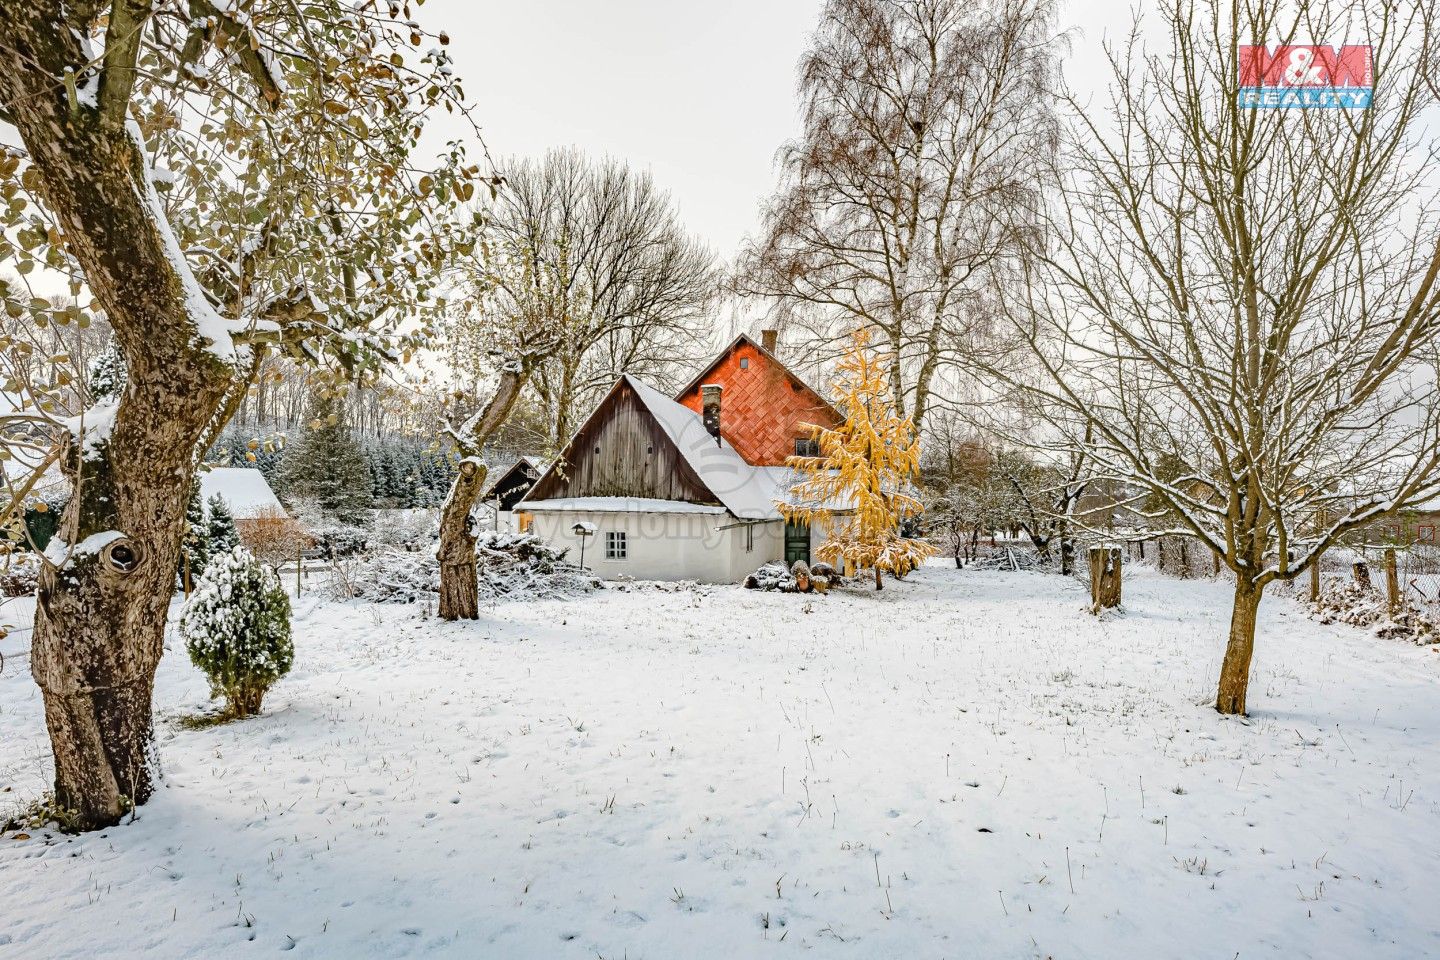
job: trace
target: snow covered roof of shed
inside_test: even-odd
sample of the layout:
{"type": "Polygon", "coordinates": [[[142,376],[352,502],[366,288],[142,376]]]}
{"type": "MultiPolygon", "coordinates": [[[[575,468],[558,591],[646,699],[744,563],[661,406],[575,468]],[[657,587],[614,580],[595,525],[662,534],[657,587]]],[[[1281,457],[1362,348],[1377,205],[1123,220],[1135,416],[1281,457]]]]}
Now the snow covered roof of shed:
{"type": "Polygon", "coordinates": [[[202,500],[206,501],[218,494],[231,510],[233,517],[238,520],[255,518],[268,509],[284,514],[284,509],[260,470],[255,468],[217,467],[199,474],[202,500]]]}
{"type": "Polygon", "coordinates": [[[625,379],[703,482],[735,517],[743,519],[778,519],[780,515],[774,504],[777,493],[775,476],[766,468],[753,466],[745,461],[729,442],[711,435],[699,414],[627,374],[625,379]]]}

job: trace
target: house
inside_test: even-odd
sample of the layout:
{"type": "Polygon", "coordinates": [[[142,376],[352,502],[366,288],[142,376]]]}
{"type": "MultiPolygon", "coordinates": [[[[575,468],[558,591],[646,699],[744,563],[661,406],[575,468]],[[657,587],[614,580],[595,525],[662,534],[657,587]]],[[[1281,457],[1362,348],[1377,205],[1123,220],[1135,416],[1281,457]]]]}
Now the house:
{"type": "Polygon", "coordinates": [[[238,528],[243,528],[244,524],[265,515],[286,515],[283,507],[259,469],[236,467],[213,467],[199,473],[201,503],[207,504],[212,496],[219,496],[229,508],[238,528]]]}
{"type": "Polygon", "coordinates": [[[521,456],[505,470],[500,472],[494,481],[482,492],[479,505],[489,517],[488,528],[502,532],[518,532],[518,526],[513,512],[516,505],[534,485],[544,471],[546,466],[543,462],[529,456],[521,456]]]}
{"type": "Polygon", "coordinates": [[[844,420],[837,411],[775,357],[770,333],[760,344],[745,335],[736,338],[673,399],[629,375],[622,375],[555,460],[514,508],[520,523],[556,546],[570,548],[573,557],[601,576],[734,582],[770,560],[809,560],[822,532],[784,522],[775,502],[789,498],[793,478],[785,458],[813,451],[808,423],[832,427],[844,420]]]}

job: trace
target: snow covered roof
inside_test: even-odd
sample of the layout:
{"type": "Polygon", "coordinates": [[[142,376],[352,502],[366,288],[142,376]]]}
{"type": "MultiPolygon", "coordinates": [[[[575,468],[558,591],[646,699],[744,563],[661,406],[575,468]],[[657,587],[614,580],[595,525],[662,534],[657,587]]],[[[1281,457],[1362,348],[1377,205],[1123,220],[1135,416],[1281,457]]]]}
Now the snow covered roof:
{"type": "Polygon", "coordinates": [[[543,512],[585,512],[608,513],[631,512],[693,514],[726,514],[727,508],[719,506],[689,503],[684,501],[633,497],[572,497],[525,502],[520,506],[524,511],[543,512]]]}
{"type": "Polygon", "coordinates": [[[268,509],[284,514],[284,509],[260,470],[254,468],[216,467],[199,474],[202,500],[207,501],[213,496],[219,495],[229,507],[235,519],[253,519],[268,509]]]}
{"type": "MultiPolygon", "coordinates": [[[[703,507],[683,501],[640,498],[589,497],[520,501],[516,510],[544,509],[549,510],[577,510],[602,508],[575,506],[583,501],[589,503],[624,501],[636,505],[623,508],[609,506],[608,510],[622,509],[655,512],[695,512],[727,511],[740,520],[777,520],[783,518],[776,506],[776,500],[793,501],[790,492],[794,482],[794,473],[789,467],[755,466],[745,461],[728,441],[714,436],[706,429],[701,415],[628,374],[621,377],[705,486],[724,507],[703,507]]],[[[849,509],[845,504],[831,504],[833,510],[849,509]]]]}
{"type": "Polygon", "coordinates": [[[777,519],[781,516],[773,503],[778,495],[776,481],[769,468],[752,466],[726,441],[710,434],[699,414],[627,374],[625,379],[702,481],[733,515],[742,519],[777,519]]]}

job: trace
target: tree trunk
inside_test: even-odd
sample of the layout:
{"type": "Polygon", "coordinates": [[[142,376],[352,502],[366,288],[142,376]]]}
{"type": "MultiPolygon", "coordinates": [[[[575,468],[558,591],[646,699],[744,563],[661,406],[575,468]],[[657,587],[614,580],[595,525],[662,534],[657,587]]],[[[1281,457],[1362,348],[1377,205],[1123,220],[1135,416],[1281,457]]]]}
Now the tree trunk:
{"type": "Polygon", "coordinates": [[[876,590],[879,591],[883,589],[882,570],[877,566],[874,570],[875,586],[876,590]]]}
{"type": "Polygon", "coordinates": [[[1263,589],[1252,585],[1244,572],[1237,574],[1229,637],[1221,669],[1216,708],[1221,714],[1245,715],[1246,711],[1246,697],[1255,637],[1256,619],[1263,589]]]}
{"type": "Polygon", "coordinates": [[[504,365],[494,392],[485,405],[458,430],[446,428],[462,457],[457,475],[443,506],[440,527],[440,542],[437,553],[440,569],[440,617],[445,620],[478,619],[478,574],[475,547],[477,537],[471,512],[483,489],[488,470],[480,456],[482,448],[505,421],[516,402],[534,364],[543,358],[553,345],[534,350],[504,365]]]}
{"type": "MultiPolygon", "coordinates": [[[[186,496],[194,473],[193,454],[207,424],[219,413],[236,368],[208,350],[187,300],[188,271],[175,258],[140,143],[125,129],[127,100],[121,72],[113,76],[117,97],[71,109],[55,89],[55,78],[88,62],[91,55],[67,24],[69,16],[58,2],[31,2],[0,5],[0,58],[26,67],[0,72],[0,103],[23,140],[45,201],[57,216],[67,246],[82,267],[90,290],[111,321],[129,376],[105,438],[91,432],[83,446],[71,439],[62,464],[76,487],[62,521],[63,534],[74,548],[59,567],[48,563],[41,572],[32,640],[31,672],[42,691],[55,766],[55,799],[79,830],[107,827],[153,793],[151,695],[185,522],[186,496]]],[[[92,427],[103,420],[92,409],[84,420],[92,427]]]]}
{"type": "Polygon", "coordinates": [[[478,574],[475,547],[477,537],[471,512],[482,490],[488,471],[485,465],[475,457],[467,457],[460,462],[458,473],[443,507],[440,528],[440,546],[437,553],[440,569],[440,592],[439,615],[443,620],[478,619],[478,574]]]}

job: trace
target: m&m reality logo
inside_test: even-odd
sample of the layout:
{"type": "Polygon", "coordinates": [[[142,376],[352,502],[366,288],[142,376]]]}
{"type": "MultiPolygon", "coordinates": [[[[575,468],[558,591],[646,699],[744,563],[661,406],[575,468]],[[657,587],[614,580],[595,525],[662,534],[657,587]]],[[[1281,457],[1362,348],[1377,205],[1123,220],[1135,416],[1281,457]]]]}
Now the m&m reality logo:
{"type": "Polygon", "coordinates": [[[1323,45],[1266,47],[1241,45],[1238,50],[1239,106],[1243,108],[1366,108],[1370,106],[1373,89],[1373,67],[1372,48],[1367,45],[1348,45],[1337,48],[1323,45]]]}

